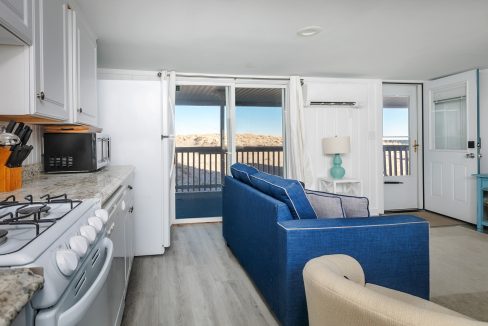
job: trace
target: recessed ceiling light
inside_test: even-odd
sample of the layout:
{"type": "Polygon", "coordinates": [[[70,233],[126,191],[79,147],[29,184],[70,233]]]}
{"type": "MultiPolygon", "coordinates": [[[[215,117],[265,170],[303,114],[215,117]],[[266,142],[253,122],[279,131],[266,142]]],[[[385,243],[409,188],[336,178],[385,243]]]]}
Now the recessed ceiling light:
{"type": "Polygon", "coordinates": [[[307,37],[314,36],[321,32],[324,29],[320,26],[306,26],[308,27],[301,28],[301,29],[297,31],[297,35],[304,37],[307,37]]]}

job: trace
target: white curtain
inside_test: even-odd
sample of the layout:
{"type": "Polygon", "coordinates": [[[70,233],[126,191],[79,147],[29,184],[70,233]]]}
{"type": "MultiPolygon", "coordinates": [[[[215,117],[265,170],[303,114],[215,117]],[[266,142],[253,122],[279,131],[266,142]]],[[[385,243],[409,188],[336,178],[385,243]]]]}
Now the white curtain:
{"type": "Polygon", "coordinates": [[[305,183],[308,188],[313,184],[313,178],[311,164],[311,158],[305,147],[305,133],[304,110],[304,104],[303,95],[300,77],[296,76],[292,76],[290,79],[289,90],[289,106],[287,112],[287,177],[299,180],[305,183]]]}

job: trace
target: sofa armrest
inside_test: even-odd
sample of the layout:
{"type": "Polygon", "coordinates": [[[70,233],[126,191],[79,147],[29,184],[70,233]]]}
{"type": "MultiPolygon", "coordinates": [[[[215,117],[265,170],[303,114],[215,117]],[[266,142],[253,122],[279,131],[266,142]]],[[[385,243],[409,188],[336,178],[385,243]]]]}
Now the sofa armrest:
{"type": "Polygon", "coordinates": [[[305,264],[311,259],[324,255],[341,254],[349,255],[357,260],[363,268],[366,282],[383,286],[428,299],[429,295],[429,222],[414,216],[400,215],[394,216],[346,219],[342,218],[336,219],[296,220],[278,222],[280,250],[279,254],[281,270],[280,295],[283,299],[282,311],[286,311],[286,317],[283,323],[289,325],[300,324],[307,320],[306,311],[306,302],[303,284],[302,272],[305,264]]]}

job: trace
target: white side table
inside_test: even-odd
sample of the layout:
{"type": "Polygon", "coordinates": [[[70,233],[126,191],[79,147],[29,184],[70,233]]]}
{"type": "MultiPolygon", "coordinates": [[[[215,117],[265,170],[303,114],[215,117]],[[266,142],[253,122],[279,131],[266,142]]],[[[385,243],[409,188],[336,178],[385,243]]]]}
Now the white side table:
{"type": "Polygon", "coordinates": [[[358,179],[350,179],[346,178],[340,179],[334,179],[326,177],[318,177],[318,187],[320,191],[324,191],[339,194],[352,195],[361,196],[363,192],[362,187],[361,181],[358,179]]]}

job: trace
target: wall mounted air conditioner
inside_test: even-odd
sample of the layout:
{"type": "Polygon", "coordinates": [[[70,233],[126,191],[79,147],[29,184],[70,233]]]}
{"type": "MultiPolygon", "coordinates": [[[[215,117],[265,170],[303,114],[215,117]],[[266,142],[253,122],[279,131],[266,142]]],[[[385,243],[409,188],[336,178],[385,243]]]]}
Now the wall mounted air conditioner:
{"type": "Polygon", "coordinates": [[[316,88],[310,88],[305,84],[302,89],[303,89],[304,105],[306,107],[314,107],[329,108],[334,107],[355,108],[360,108],[359,102],[353,99],[334,98],[330,95],[324,95],[320,87],[316,88]]]}

